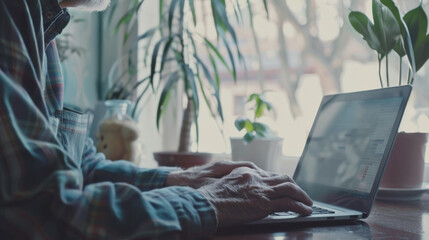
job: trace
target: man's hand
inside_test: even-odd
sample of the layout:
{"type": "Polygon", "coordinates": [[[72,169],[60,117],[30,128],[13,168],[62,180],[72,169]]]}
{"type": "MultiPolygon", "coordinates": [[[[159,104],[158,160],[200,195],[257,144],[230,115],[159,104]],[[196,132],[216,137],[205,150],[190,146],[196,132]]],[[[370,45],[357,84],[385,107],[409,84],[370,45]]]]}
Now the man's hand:
{"type": "Polygon", "coordinates": [[[205,185],[213,182],[217,179],[221,178],[231,173],[234,169],[242,167],[246,167],[254,170],[262,176],[270,176],[271,174],[259,168],[254,164],[250,162],[243,162],[221,161],[217,161],[206,165],[190,168],[190,169],[173,172],[171,172],[167,178],[166,182],[166,186],[189,186],[194,188],[198,188],[205,185]]]}
{"type": "Polygon", "coordinates": [[[259,219],[263,218],[274,212],[283,211],[292,211],[300,214],[307,215],[312,214],[312,201],[306,193],[300,188],[295,183],[289,176],[273,174],[263,176],[257,170],[246,167],[240,167],[232,170],[230,174],[222,178],[214,180],[209,184],[198,189],[207,199],[215,209],[219,222],[219,226],[227,226],[259,219]]]}

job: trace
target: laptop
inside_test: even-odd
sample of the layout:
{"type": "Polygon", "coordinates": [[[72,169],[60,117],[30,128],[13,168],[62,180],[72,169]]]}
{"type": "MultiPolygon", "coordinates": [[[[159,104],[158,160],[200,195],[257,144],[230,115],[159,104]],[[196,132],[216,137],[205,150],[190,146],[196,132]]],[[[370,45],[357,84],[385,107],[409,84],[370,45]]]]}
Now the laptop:
{"type": "Polygon", "coordinates": [[[275,213],[263,219],[248,224],[263,224],[289,222],[300,222],[355,219],[366,218],[369,214],[394,143],[402,117],[412,88],[407,85],[402,86],[365,91],[324,96],[321,103],[293,177],[296,182],[314,201],[313,214],[309,216],[304,216],[291,212],[283,212],[275,213]]]}

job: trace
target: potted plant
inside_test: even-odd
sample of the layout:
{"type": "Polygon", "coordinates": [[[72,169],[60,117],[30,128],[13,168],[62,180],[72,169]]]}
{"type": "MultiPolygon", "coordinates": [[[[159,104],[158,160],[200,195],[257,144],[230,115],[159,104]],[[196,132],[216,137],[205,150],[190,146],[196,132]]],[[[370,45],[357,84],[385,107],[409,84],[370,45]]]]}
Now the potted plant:
{"type": "Polygon", "coordinates": [[[231,138],[232,159],[235,161],[241,161],[245,160],[250,161],[265,170],[274,170],[274,164],[281,155],[283,139],[275,136],[274,134],[267,125],[258,121],[266,112],[272,110],[272,106],[265,98],[264,93],[259,94],[255,93],[248,98],[247,103],[252,104],[251,108],[253,117],[251,119],[244,117],[237,118],[235,122],[235,126],[239,132],[243,130],[244,134],[242,138],[231,138]]]}
{"type": "MultiPolygon", "coordinates": [[[[143,90],[137,94],[136,103],[132,112],[133,117],[142,99],[146,94],[155,93],[159,96],[156,118],[156,125],[159,130],[161,119],[169,103],[171,94],[178,89],[183,96],[186,103],[184,109],[178,149],[173,152],[157,152],[153,155],[160,165],[172,165],[186,167],[203,164],[211,160],[211,154],[191,152],[191,128],[195,125],[196,140],[198,144],[199,132],[198,122],[199,108],[202,102],[206,103],[212,116],[223,122],[223,114],[220,99],[220,77],[218,70],[221,64],[232,75],[233,79],[237,80],[236,59],[243,61],[239,48],[237,36],[228,16],[225,0],[200,0],[201,4],[209,3],[213,17],[213,22],[218,42],[211,41],[207,35],[195,32],[195,27],[200,20],[195,9],[196,1],[192,0],[172,0],[170,1],[159,1],[160,15],[159,24],[138,37],[134,46],[137,46],[137,42],[144,41],[145,56],[150,72],[148,76],[134,83],[114,86],[110,92],[112,96],[128,96],[130,92],[134,92],[139,86],[143,86],[143,90]],[[209,59],[203,59],[197,48],[197,40],[204,45],[209,59]],[[161,36],[158,41],[153,42],[155,34],[161,36]],[[219,50],[221,42],[226,54],[219,50]]],[[[145,0],[137,0],[132,2],[132,7],[118,22],[117,29],[122,25],[128,25],[145,0]]],[[[241,20],[241,9],[237,1],[230,1],[233,5],[237,21],[241,20]]],[[[267,6],[266,0],[262,0],[265,6],[267,6]]],[[[250,18],[252,14],[249,6],[250,18]]],[[[129,38],[126,33],[124,39],[129,38]]],[[[129,51],[135,51],[135,47],[129,51]]]]}
{"type": "MultiPolygon", "coordinates": [[[[389,76],[389,54],[393,52],[399,55],[399,73],[397,85],[408,84],[413,85],[416,74],[426,62],[429,57],[429,35],[427,34],[428,20],[425,12],[421,5],[409,11],[403,16],[401,16],[398,8],[392,0],[372,0],[372,11],[374,23],[372,23],[366,15],[360,12],[352,11],[349,15],[349,20],[354,29],[363,36],[370,48],[374,49],[377,53],[379,65],[379,78],[381,87],[392,85],[393,81],[389,76]],[[402,71],[403,59],[406,55],[408,62],[408,73],[405,81],[403,81],[402,71]],[[385,79],[383,80],[381,72],[383,58],[385,61],[385,79]]],[[[424,165],[424,157],[425,149],[428,137],[426,133],[415,132],[411,133],[405,132],[399,132],[381,184],[382,187],[396,187],[407,188],[420,187],[423,181],[424,165]],[[405,170],[404,166],[410,166],[409,170],[405,170]],[[403,164],[403,161],[408,161],[408,164],[403,164]]]]}

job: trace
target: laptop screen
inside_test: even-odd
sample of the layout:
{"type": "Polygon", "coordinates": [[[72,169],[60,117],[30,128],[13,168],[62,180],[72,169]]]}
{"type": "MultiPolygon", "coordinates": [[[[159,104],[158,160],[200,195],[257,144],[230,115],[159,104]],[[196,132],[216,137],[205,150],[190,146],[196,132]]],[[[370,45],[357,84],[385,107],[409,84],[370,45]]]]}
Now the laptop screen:
{"type": "Polygon", "coordinates": [[[365,212],[362,208],[367,198],[372,203],[371,194],[375,196],[375,189],[377,188],[389,154],[409,95],[410,87],[406,86],[361,92],[324,96],[311,131],[307,140],[306,146],[294,176],[297,183],[315,200],[331,203],[365,212]]]}

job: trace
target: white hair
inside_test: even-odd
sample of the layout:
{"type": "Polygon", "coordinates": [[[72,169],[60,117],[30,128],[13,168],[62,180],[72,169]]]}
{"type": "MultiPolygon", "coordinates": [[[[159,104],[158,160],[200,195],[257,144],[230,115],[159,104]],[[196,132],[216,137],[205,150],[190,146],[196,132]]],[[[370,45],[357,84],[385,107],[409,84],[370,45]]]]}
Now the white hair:
{"type": "Polygon", "coordinates": [[[78,4],[77,8],[81,10],[88,11],[104,11],[110,4],[110,0],[77,0],[78,4]]]}

